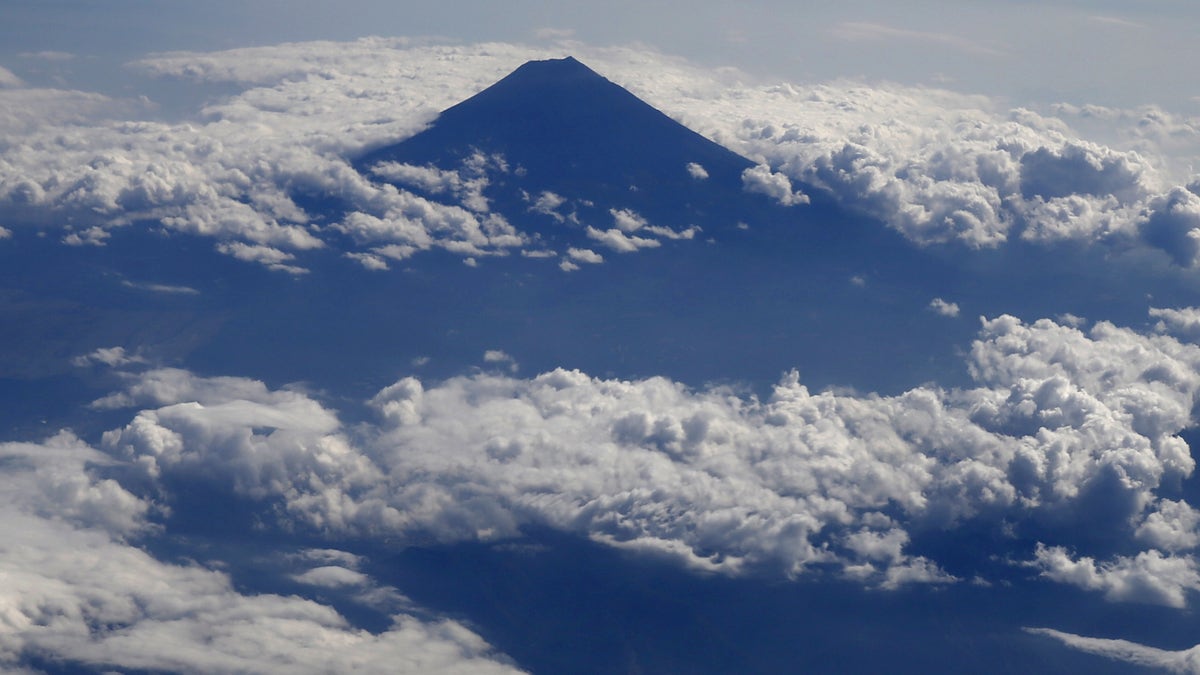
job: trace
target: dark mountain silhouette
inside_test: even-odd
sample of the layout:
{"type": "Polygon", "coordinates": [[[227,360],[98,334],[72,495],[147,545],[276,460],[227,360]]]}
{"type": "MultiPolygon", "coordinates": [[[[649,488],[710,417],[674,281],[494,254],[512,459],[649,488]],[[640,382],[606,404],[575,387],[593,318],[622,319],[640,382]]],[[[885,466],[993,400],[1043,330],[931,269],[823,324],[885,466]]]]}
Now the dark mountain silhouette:
{"type": "Polygon", "coordinates": [[[362,170],[384,160],[452,169],[477,152],[502,155],[513,171],[505,184],[493,179],[492,197],[502,211],[507,197],[551,191],[564,197],[635,210],[659,218],[703,220],[732,196],[741,193],[741,173],[754,163],[692,131],[573,58],[528,62],[480,93],[444,111],[429,128],[397,144],[375,150],[358,160],[362,170]],[[697,179],[688,172],[690,162],[703,166],[709,178],[697,179]],[[515,191],[506,196],[505,186],[515,191]]]}

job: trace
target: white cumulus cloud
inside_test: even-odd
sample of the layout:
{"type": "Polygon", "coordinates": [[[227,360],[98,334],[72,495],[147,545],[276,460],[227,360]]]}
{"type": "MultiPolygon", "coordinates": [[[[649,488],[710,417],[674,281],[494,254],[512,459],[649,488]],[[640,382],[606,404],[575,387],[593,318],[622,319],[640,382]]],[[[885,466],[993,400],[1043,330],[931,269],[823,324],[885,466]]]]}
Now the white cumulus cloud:
{"type": "MultiPolygon", "coordinates": [[[[154,529],[148,518],[155,506],[99,472],[118,463],[65,432],[40,443],[1,443],[0,453],[0,576],[7,580],[0,590],[0,668],[19,672],[28,659],[37,658],[92,668],[208,672],[318,673],[353,669],[368,672],[513,672],[482,639],[454,621],[422,619],[396,613],[390,628],[375,634],[355,628],[330,607],[296,597],[239,594],[226,574],[194,564],[163,564],[128,540],[154,529]]],[[[336,581],[337,573],[312,570],[306,580],[327,585],[336,581]]]]}
{"type": "MultiPolygon", "coordinates": [[[[299,390],[271,391],[253,380],[202,377],[167,368],[130,375],[127,387],[101,401],[144,407],[127,426],[106,433],[104,447],[154,475],[206,476],[247,497],[278,503],[284,517],[320,531],[376,533],[451,541],[515,537],[526,523],[548,526],[627,548],[658,553],[694,567],[737,574],[760,570],[799,575],[823,567],[886,589],[913,582],[943,583],[955,580],[936,561],[908,550],[914,528],[952,528],[969,518],[1008,531],[1036,521],[1044,543],[1030,552],[1033,567],[1049,578],[1103,593],[1108,599],[1182,606],[1200,581],[1190,554],[1195,513],[1188,505],[1158,498],[1159,487],[1191,474],[1196,464],[1178,433],[1189,425],[1200,386],[1200,347],[1158,334],[1144,334],[1098,321],[1089,331],[1044,320],[1029,324],[1004,316],[984,322],[967,363],[977,385],[956,391],[926,385],[895,396],[814,393],[788,374],[765,401],[720,388],[693,390],[663,377],[621,382],[560,369],[526,379],[484,372],[431,384],[405,377],[371,399],[380,423],[347,430],[332,411],[299,390]],[[1076,553],[1096,519],[1141,553],[1111,558],[1104,551],[1076,553]]],[[[487,362],[509,363],[497,350],[484,355],[487,362]]]]}

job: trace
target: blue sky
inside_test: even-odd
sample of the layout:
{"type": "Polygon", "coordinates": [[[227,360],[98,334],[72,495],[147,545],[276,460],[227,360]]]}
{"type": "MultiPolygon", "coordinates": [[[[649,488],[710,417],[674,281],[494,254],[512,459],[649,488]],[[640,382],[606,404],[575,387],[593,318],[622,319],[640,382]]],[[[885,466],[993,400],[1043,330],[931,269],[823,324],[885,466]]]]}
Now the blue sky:
{"type": "Polygon", "coordinates": [[[1200,84],[1193,69],[1197,12],[1189,2],[705,3],[683,12],[669,3],[595,3],[7,2],[0,10],[0,561],[0,666],[20,672],[336,672],[352,667],[392,672],[873,671],[902,664],[912,671],[1197,672],[1194,608],[1200,586],[1200,507],[1192,452],[1200,393],[1200,84]],[[520,70],[484,96],[437,117],[530,61],[567,57],[520,70]]]}

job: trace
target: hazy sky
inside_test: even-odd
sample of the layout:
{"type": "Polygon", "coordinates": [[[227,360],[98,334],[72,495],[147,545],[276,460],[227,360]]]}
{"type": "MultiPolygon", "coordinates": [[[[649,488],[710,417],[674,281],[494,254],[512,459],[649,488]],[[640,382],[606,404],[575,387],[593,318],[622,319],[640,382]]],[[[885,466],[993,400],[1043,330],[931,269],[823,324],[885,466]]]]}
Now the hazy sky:
{"type": "MultiPolygon", "coordinates": [[[[390,2],[367,0],[340,3],[269,0],[194,3],[129,0],[110,2],[9,0],[0,9],[0,64],[33,81],[55,69],[28,57],[32,52],[55,51],[108,60],[167,50],[209,50],[301,40],[354,38],[369,35],[435,36],[470,42],[489,40],[538,42],[546,38],[568,36],[595,45],[639,43],[710,66],[735,66],[767,77],[806,81],[853,77],[932,85],[1008,98],[1015,104],[1066,102],[1126,106],[1154,103],[1177,111],[1196,110],[1200,76],[1192,66],[1200,50],[1195,43],[1200,11],[1194,3],[1177,0],[1122,2],[913,1],[900,3],[870,1],[793,3],[778,1],[689,3],[685,11],[679,4],[657,0],[638,2],[390,2]]],[[[57,71],[104,78],[83,60],[57,71]]]]}

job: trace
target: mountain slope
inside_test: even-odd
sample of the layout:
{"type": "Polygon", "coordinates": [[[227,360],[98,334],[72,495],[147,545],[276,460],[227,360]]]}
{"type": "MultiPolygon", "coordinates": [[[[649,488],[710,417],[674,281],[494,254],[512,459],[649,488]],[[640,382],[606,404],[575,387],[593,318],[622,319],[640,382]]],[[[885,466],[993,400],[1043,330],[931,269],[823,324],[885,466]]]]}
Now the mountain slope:
{"type": "Polygon", "coordinates": [[[647,215],[678,219],[683,211],[701,219],[734,193],[741,193],[741,173],[753,163],[678,123],[573,58],[528,62],[480,93],[444,111],[428,129],[397,144],[370,152],[357,162],[363,170],[384,161],[456,169],[473,154],[502,155],[512,171],[505,182],[493,180],[492,196],[501,205],[505,203],[504,185],[531,194],[550,191],[567,198],[647,211],[647,215]],[[687,167],[693,163],[702,167],[709,177],[695,178],[687,167]]]}

